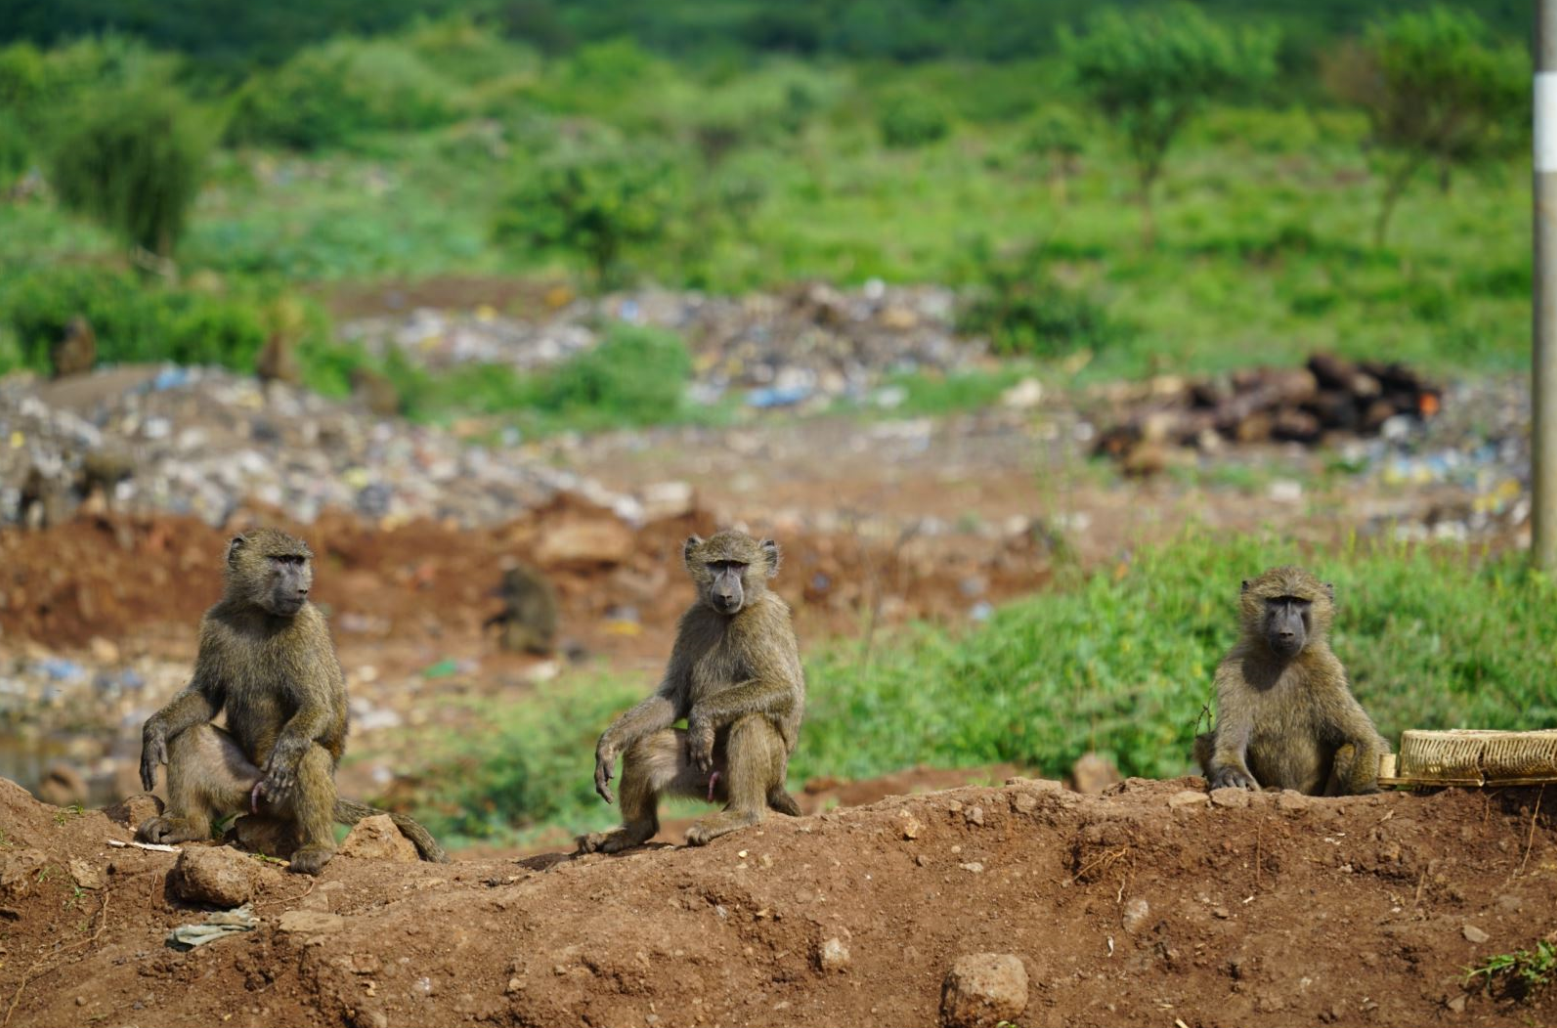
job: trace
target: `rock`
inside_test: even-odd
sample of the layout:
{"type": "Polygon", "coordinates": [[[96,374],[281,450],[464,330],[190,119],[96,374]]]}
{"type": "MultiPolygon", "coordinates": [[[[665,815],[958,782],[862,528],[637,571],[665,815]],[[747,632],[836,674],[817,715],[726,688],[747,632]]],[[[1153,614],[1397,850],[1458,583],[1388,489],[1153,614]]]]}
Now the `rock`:
{"type": "Polygon", "coordinates": [[[47,856],[42,852],[31,848],[11,851],[0,850],[0,896],[19,896],[26,893],[31,885],[35,883],[37,874],[47,865],[47,856]]]}
{"type": "Polygon", "coordinates": [[[964,812],[965,821],[970,825],[983,826],[984,822],[984,812],[982,807],[978,805],[971,805],[964,812]]]}
{"type": "Polygon", "coordinates": [[[535,557],[538,562],[548,565],[574,563],[603,564],[617,564],[626,561],[633,553],[634,537],[629,528],[618,520],[601,518],[587,521],[571,521],[545,528],[536,547],[535,557]]]}
{"type": "Polygon", "coordinates": [[[695,494],[692,484],[682,481],[666,481],[646,485],[639,494],[645,522],[684,516],[694,510],[695,494]]]}
{"type": "Polygon", "coordinates": [[[1283,790],[1275,797],[1275,804],[1278,810],[1287,811],[1295,811],[1307,809],[1313,805],[1313,799],[1295,790],[1283,790]]]}
{"type": "Polygon", "coordinates": [[[902,820],[902,834],[904,839],[911,840],[918,838],[924,827],[922,823],[905,809],[900,812],[899,816],[902,820]]]}
{"type": "Polygon", "coordinates": [[[1467,1004],[1467,996],[1460,994],[1448,999],[1446,1003],[1447,1008],[1452,1012],[1457,1014],[1465,1011],[1467,1004]]]}
{"type": "Polygon", "coordinates": [[[255,862],[249,857],[231,848],[190,845],[183,849],[174,867],[170,883],[176,895],[185,902],[212,905],[224,908],[234,908],[246,903],[252,896],[258,872],[255,862]]]}
{"type": "Polygon", "coordinates": [[[102,888],[104,884],[103,872],[82,859],[74,858],[67,863],[73,880],[80,888],[93,890],[102,888]]]}
{"type": "Polygon", "coordinates": [[[1467,924],[1462,927],[1463,937],[1468,941],[1474,944],[1480,944],[1489,941],[1490,935],[1485,931],[1474,925],[1467,924]]]}
{"type": "Polygon", "coordinates": [[[104,813],[112,820],[133,829],[137,828],[143,821],[159,816],[163,813],[165,806],[161,798],[151,793],[140,793],[131,796],[105,809],[104,813]]]}
{"type": "Polygon", "coordinates": [[[1028,410],[1038,406],[1042,399],[1042,387],[1037,379],[1028,377],[1021,380],[1015,385],[1004,391],[1001,396],[1001,403],[1006,407],[1018,410],[1028,410]]]}
{"type": "Polygon", "coordinates": [[[1212,790],[1209,795],[1210,804],[1225,808],[1242,808],[1250,806],[1250,793],[1247,789],[1235,787],[1227,787],[1212,790]]]}
{"type": "Polygon", "coordinates": [[[1168,804],[1170,808],[1175,809],[1193,807],[1208,803],[1210,797],[1205,793],[1195,790],[1182,790],[1169,797],[1168,804]]]}
{"type": "Polygon", "coordinates": [[[1122,776],[1112,762],[1094,753],[1087,753],[1077,760],[1072,770],[1072,778],[1077,792],[1089,795],[1100,795],[1108,786],[1121,782],[1122,776]]]}
{"type": "Polygon", "coordinates": [[[352,858],[414,863],[420,859],[415,845],[400,832],[389,815],[381,814],[366,818],[353,827],[340,846],[339,855],[352,858]]]}
{"type": "Polygon", "coordinates": [[[1122,917],[1122,925],[1129,934],[1137,934],[1145,925],[1150,913],[1149,903],[1143,898],[1135,897],[1125,905],[1122,917]]]}
{"type": "Polygon", "coordinates": [[[1015,1021],[1025,1011],[1028,1001],[1028,977],[1021,959],[1011,954],[979,953],[958,958],[942,983],[941,1021],[948,1028],[992,1028],[999,1023],[1015,1021]]]}
{"type": "Polygon", "coordinates": [[[86,781],[74,767],[64,763],[55,763],[49,767],[37,789],[38,798],[45,802],[60,807],[84,805],[89,795],[86,781]]]}
{"type": "Polygon", "coordinates": [[[121,658],[119,647],[111,641],[100,636],[94,636],[89,640],[88,647],[95,662],[104,665],[115,665],[119,663],[121,658]]]}
{"type": "Polygon", "coordinates": [[[818,967],[824,972],[840,972],[846,969],[850,963],[850,952],[840,939],[833,937],[825,941],[818,950],[817,959],[818,967]]]}
{"type": "Polygon", "coordinates": [[[323,934],[337,932],[344,928],[344,919],[341,915],[324,911],[312,910],[290,910],[281,915],[278,926],[283,932],[302,934],[323,934]]]}

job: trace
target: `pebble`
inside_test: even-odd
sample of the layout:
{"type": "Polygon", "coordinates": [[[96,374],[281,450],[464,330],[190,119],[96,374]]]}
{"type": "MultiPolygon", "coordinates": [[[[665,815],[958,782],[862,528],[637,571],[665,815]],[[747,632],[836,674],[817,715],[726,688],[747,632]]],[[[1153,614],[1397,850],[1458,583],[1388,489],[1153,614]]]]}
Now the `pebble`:
{"type": "Polygon", "coordinates": [[[1462,927],[1462,935],[1469,942],[1476,944],[1484,943],[1489,941],[1490,935],[1482,929],[1473,925],[1467,924],[1462,927]]]}
{"type": "Polygon", "coordinates": [[[817,957],[818,966],[824,972],[841,972],[849,966],[851,957],[848,949],[840,939],[833,937],[825,941],[819,949],[817,957]]]}
{"type": "Polygon", "coordinates": [[[253,859],[229,847],[188,845],[181,852],[172,872],[172,886],[178,897],[189,903],[206,904],[227,909],[239,907],[252,897],[258,874],[253,859]]]}

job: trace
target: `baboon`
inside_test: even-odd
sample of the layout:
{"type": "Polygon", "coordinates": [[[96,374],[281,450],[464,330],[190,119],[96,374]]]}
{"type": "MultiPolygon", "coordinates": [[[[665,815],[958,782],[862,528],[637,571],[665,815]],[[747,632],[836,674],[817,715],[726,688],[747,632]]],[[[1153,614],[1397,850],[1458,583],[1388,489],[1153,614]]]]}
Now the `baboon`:
{"type": "Polygon", "coordinates": [[[676,640],[659,689],[613,723],[602,735],[596,749],[595,788],[606,802],[613,800],[609,784],[617,755],[624,755],[620,787],[623,826],[608,833],[594,833],[578,838],[580,852],[615,852],[644,844],[658,832],[658,800],[665,792],[725,803],[725,810],[697,821],[686,833],[687,842],[695,846],[760,820],[767,808],[798,817],[799,808],[784,788],[788,759],[796,744],[804,706],[805,680],[787,605],[766,586],[779,569],[780,551],[772,540],[757,541],[739,531],[725,531],[704,540],[694,535],[685,542],[684,563],[697,588],[697,598],[680,619],[676,640]],[[669,727],[685,717],[686,730],[669,727]]]}
{"type": "Polygon", "coordinates": [[[1211,787],[1292,789],[1309,795],[1348,795],[1377,791],[1378,758],[1390,749],[1349,689],[1344,668],[1325,640],[1334,615],[1333,589],[1302,568],[1285,566],[1270,569],[1252,581],[1243,581],[1240,603],[1241,636],[1216,671],[1217,704],[1215,729],[1196,738],[1195,755],[1211,787]]]}
{"type": "MultiPolygon", "coordinates": [[[[311,552],[302,541],[276,529],[259,529],[232,539],[227,552],[224,596],[204,616],[192,683],[145,723],[140,771],[145,789],[154,788],[158,763],[168,764],[168,811],[141,824],[137,834],[143,841],[167,843],[208,839],[213,819],[244,810],[294,824],[301,844],[291,858],[290,870],[316,875],[335,852],[333,823],[351,824],[381,811],[337,797],[334,775],[348,732],[344,679],[322,614],[307,600],[312,581],[311,552]],[[226,729],[210,722],[225,709],[226,729]]],[[[446,861],[443,850],[425,829],[408,817],[392,813],[395,824],[414,842],[424,860],[446,861]]]]}
{"type": "Polygon", "coordinates": [[[504,610],[486,620],[483,627],[501,626],[500,645],[507,651],[547,654],[554,650],[557,627],[558,604],[555,591],[548,580],[537,570],[523,563],[504,571],[502,583],[494,594],[504,599],[504,610]]]}
{"type": "Polygon", "coordinates": [[[273,332],[258,352],[255,359],[255,374],[263,383],[281,382],[291,385],[299,385],[302,379],[301,365],[296,354],[294,340],[284,332],[273,332]]]}
{"type": "Polygon", "coordinates": [[[88,320],[82,315],[78,314],[69,319],[65,327],[63,337],[52,345],[50,356],[55,379],[90,372],[96,361],[96,345],[95,334],[88,320]]]}

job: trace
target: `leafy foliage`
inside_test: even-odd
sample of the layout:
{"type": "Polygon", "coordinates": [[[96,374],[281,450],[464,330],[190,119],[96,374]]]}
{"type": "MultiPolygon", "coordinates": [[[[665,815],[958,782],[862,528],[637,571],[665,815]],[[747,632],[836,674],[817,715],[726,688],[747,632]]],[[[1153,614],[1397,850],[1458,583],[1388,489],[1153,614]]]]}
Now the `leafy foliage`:
{"type": "Polygon", "coordinates": [[[1473,13],[1440,6],[1373,24],[1363,41],[1341,49],[1326,65],[1325,77],[1333,93],[1365,111],[1372,130],[1366,144],[1377,154],[1386,184],[1375,231],[1375,244],[1383,246],[1395,206],[1412,179],[1431,161],[1444,168],[1478,163],[1511,150],[1524,138],[1529,100],[1530,68],[1524,47],[1491,43],[1485,24],[1473,13]]]}
{"type": "Polygon", "coordinates": [[[1003,355],[1054,359],[1080,350],[1105,348],[1126,334],[1126,329],[1080,288],[1060,283],[1039,247],[1025,248],[1012,255],[998,254],[982,241],[974,247],[973,284],[961,314],[959,327],[966,332],[988,336],[995,351],[1003,355]]]}
{"type": "Polygon", "coordinates": [[[235,143],[280,145],[300,150],[312,150],[348,144],[366,133],[425,128],[450,122],[457,112],[456,87],[410,49],[398,41],[338,39],[300,52],[279,69],[251,80],[236,96],[227,138],[235,143]]]}
{"type": "Polygon", "coordinates": [[[129,244],[164,258],[171,257],[200,188],[214,134],[207,120],[176,92],[165,86],[98,96],[59,141],[51,162],[50,179],[63,204],[94,219],[129,244]]]}
{"type": "Polygon", "coordinates": [[[888,147],[905,148],[919,147],[938,141],[949,134],[951,127],[950,119],[945,107],[936,97],[915,91],[904,92],[888,97],[883,103],[879,121],[883,141],[888,147]]]}
{"type": "Polygon", "coordinates": [[[681,200],[680,172],[667,152],[649,143],[630,145],[597,139],[563,145],[533,166],[519,169],[519,181],[500,209],[494,228],[498,240],[541,252],[558,251],[585,261],[598,288],[621,282],[624,258],[631,249],[659,240],[681,200]]]}
{"type": "Polygon", "coordinates": [[[1557,974],[1557,943],[1547,939],[1540,939],[1533,951],[1523,949],[1491,956],[1483,964],[1467,969],[1467,982],[1472,982],[1480,976],[1489,987],[1499,982],[1521,997],[1536,989],[1549,985],[1557,974]]]}
{"type": "Polygon", "coordinates": [[[1146,238],[1152,239],[1151,188],[1161,174],[1166,153],[1188,121],[1213,99],[1246,93],[1273,78],[1278,37],[1274,32],[1228,30],[1188,4],[1176,3],[1161,10],[1143,10],[1128,16],[1110,8],[1094,18],[1084,36],[1062,29],[1059,37],[1076,85],[1107,120],[1124,136],[1136,167],[1146,238]]]}

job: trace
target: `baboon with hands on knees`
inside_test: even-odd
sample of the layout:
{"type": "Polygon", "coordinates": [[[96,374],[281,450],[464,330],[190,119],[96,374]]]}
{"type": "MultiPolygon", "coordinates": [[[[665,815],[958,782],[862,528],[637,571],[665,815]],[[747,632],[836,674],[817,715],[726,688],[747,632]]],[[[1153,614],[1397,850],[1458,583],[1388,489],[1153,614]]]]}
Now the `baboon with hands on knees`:
{"type": "Polygon", "coordinates": [[[766,586],[779,569],[779,549],[772,540],[757,541],[740,531],[723,531],[706,540],[692,535],[684,546],[684,563],[697,588],[697,598],[681,618],[674,647],[658,690],[610,725],[596,747],[595,789],[607,803],[613,799],[609,784],[618,754],[624,758],[620,786],[623,827],[579,837],[580,852],[615,852],[644,844],[658,832],[658,797],[667,793],[724,802],[725,810],[699,820],[687,831],[687,842],[696,846],[760,820],[767,808],[795,817],[800,810],[784,788],[788,759],[795,746],[803,713],[805,689],[803,671],[787,605],[766,586]],[[686,730],[670,727],[685,717],[686,730]]]}
{"type": "MultiPolygon", "coordinates": [[[[345,682],[322,613],[307,600],[312,581],[311,552],[302,541],[276,529],[260,529],[232,539],[227,552],[224,596],[203,618],[193,682],[144,724],[140,772],[145,789],[155,787],[157,764],[168,764],[168,807],[165,814],[142,823],[137,834],[144,842],[169,843],[209,839],[213,820],[238,812],[252,812],[275,821],[300,844],[291,857],[290,870],[315,875],[335,853],[334,823],[351,824],[381,811],[337,797],[334,774],[348,734],[345,682]],[[210,722],[225,711],[226,729],[210,722]]],[[[410,817],[390,815],[426,860],[445,861],[446,855],[429,833],[410,817]]]]}
{"type": "Polygon", "coordinates": [[[1283,565],[1243,583],[1240,602],[1241,637],[1216,670],[1217,709],[1215,730],[1196,737],[1194,754],[1211,787],[1292,789],[1310,795],[1348,795],[1377,791],[1378,760],[1390,749],[1349,689],[1344,667],[1331,651],[1326,636],[1334,615],[1333,588],[1301,568],[1283,565]]]}

